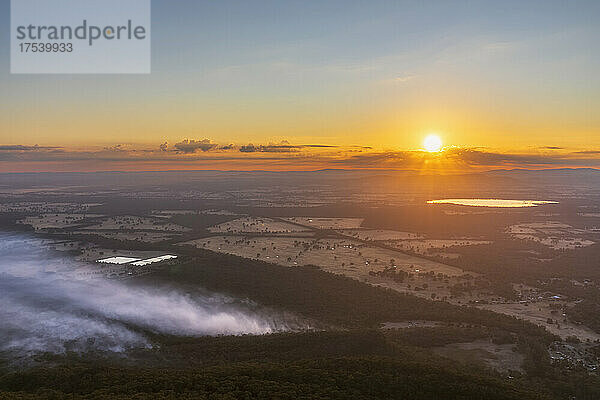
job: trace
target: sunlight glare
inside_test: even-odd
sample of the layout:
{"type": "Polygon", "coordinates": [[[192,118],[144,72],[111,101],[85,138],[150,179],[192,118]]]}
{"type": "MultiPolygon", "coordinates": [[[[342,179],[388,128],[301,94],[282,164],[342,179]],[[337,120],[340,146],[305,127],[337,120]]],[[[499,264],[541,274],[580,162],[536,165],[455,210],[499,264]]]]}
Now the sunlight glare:
{"type": "Polygon", "coordinates": [[[432,134],[427,136],[424,140],[423,144],[424,148],[427,152],[439,152],[442,148],[442,141],[439,136],[432,134]]]}

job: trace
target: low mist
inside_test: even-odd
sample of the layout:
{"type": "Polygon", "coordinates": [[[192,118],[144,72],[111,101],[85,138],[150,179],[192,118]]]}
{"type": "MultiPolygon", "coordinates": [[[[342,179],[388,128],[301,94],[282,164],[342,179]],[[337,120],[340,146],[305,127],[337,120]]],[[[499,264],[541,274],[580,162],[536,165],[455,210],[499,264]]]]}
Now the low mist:
{"type": "Polygon", "coordinates": [[[210,335],[263,334],[299,328],[297,323],[281,314],[263,310],[252,304],[199,290],[193,293],[185,293],[178,289],[134,285],[129,281],[108,280],[103,278],[86,280],[76,278],[72,271],[83,265],[71,258],[63,257],[47,248],[42,240],[24,235],[0,233],[0,351],[6,351],[30,354],[40,352],[62,353],[67,350],[82,351],[89,350],[122,351],[134,347],[152,347],[147,337],[147,332],[191,336],[210,335]]]}

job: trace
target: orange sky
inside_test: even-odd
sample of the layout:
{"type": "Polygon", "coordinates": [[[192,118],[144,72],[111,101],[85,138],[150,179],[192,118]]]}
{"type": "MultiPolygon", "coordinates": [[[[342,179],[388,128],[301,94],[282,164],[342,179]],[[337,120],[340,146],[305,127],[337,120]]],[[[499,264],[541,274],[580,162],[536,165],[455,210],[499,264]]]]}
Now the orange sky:
{"type": "Polygon", "coordinates": [[[494,151],[489,149],[447,146],[436,152],[429,152],[422,150],[383,150],[360,146],[339,146],[315,144],[296,145],[285,142],[264,145],[254,144],[242,145],[230,144],[224,145],[205,139],[200,141],[186,140],[174,144],[164,143],[160,146],[144,148],[125,145],[91,149],[75,149],[56,147],[30,146],[0,146],[0,168],[1,172],[72,171],[149,171],[172,170],[315,170],[328,168],[339,169],[387,169],[415,171],[421,173],[461,173],[495,169],[518,168],[538,169],[572,167],[600,167],[600,152],[587,150],[568,150],[555,147],[533,149],[527,152],[494,151]]]}
{"type": "MultiPolygon", "coordinates": [[[[344,2],[333,0],[312,3],[284,2],[273,4],[238,2],[182,2],[175,5],[165,0],[153,1],[152,48],[152,73],[148,75],[10,75],[7,69],[0,70],[0,172],[37,170],[212,169],[424,168],[451,171],[512,167],[536,168],[596,166],[600,142],[600,57],[597,46],[600,35],[600,1],[581,1],[575,6],[560,1],[481,1],[475,6],[467,2],[344,2]],[[421,155],[423,137],[432,133],[439,135],[448,149],[441,155],[421,155]],[[181,150],[176,147],[186,139],[216,144],[212,149],[181,150]],[[285,151],[267,146],[284,142],[299,147],[285,151]],[[251,153],[238,150],[252,142],[260,149],[251,153]],[[325,145],[334,147],[309,147],[305,145],[325,145]]],[[[7,62],[9,40],[0,41],[0,59],[7,62]]],[[[8,2],[1,2],[0,13],[8,15],[8,2]]]]}

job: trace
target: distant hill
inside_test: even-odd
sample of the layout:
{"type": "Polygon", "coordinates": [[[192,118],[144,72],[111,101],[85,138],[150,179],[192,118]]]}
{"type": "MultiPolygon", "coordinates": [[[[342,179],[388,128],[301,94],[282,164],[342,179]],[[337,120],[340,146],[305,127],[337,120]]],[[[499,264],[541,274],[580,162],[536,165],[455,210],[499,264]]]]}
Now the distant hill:
{"type": "Polygon", "coordinates": [[[196,185],[201,184],[206,190],[229,190],[251,188],[262,186],[294,186],[321,185],[338,186],[342,188],[357,188],[363,190],[389,190],[404,189],[442,192],[447,189],[515,189],[531,187],[542,188],[552,186],[583,187],[592,187],[600,185],[600,170],[590,168],[530,170],[526,169],[510,169],[446,175],[406,170],[359,170],[331,169],[312,171],[292,171],[284,172],[262,171],[219,171],[215,170],[197,171],[131,172],[99,172],[87,173],[79,172],[57,173],[8,173],[0,174],[0,188],[23,189],[63,187],[67,186],[83,188],[111,188],[136,187],[196,185]]]}

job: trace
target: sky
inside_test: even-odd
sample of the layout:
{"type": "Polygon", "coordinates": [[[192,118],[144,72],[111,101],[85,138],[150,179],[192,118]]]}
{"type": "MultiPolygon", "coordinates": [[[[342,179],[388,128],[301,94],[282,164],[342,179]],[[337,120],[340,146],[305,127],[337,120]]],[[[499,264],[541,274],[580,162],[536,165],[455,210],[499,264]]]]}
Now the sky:
{"type": "Polygon", "coordinates": [[[0,172],[89,170],[255,169],[373,168],[465,170],[504,167],[549,168],[559,166],[600,167],[600,54],[600,2],[595,0],[551,1],[433,1],[232,1],[152,0],[152,73],[148,75],[10,75],[9,70],[9,0],[0,0],[0,153],[0,172]],[[441,138],[446,150],[434,154],[421,151],[424,137],[433,132],[441,138]]]}

